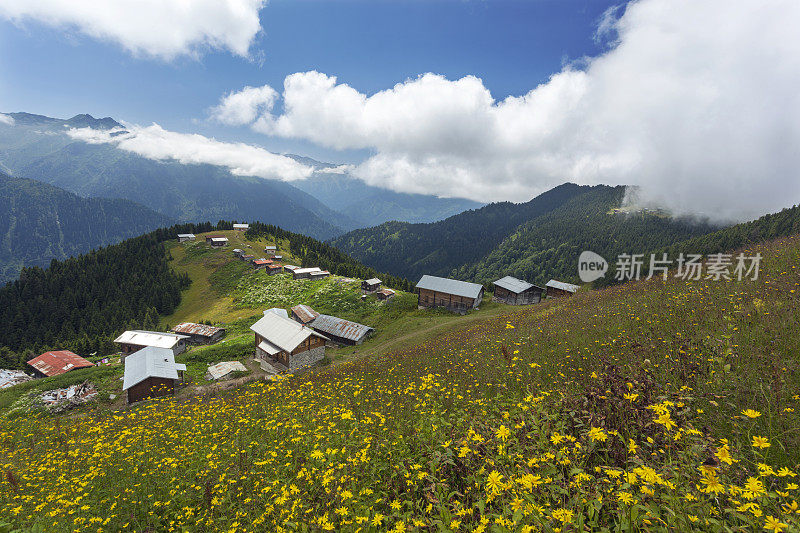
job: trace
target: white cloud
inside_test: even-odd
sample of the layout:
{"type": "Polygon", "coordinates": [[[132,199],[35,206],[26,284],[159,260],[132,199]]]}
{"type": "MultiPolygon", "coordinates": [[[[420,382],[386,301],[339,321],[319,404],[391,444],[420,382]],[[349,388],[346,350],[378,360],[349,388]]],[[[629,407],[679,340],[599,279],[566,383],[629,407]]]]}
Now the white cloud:
{"type": "Polygon", "coordinates": [[[249,176],[290,181],[309,177],[315,171],[313,167],[303,165],[291,158],[270,152],[262,148],[242,143],[231,143],[223,142],[197,134],[186,134],[168,131],[156,124],[145,127],[127,124],[124,130],[97,130],[89,128],[71,128],[67,133],[73,138],[92,144],[111,144],[122,150],[129,151],[152,160],[172,160],[185,164],[210,164],[227,168],[234,175],[249,176]]]}
{"type": "Polygon", "coordinates": [[[15,122],[14,118],[8,115],[0,113],[0,124],[12,125],[12,127],[15,123],[15,122]]]}
{"type": "Polygon", "coordinates": [[[232,92],[221,98],[220,103],[209,111],[211,118],[219,122],[230,125],[240,125],[252,123],[261,115],[270,112],[279,95],[275,90],[267,85],[260,87],[252,87],[248,86],[237,92],[232,92]]]}
{"type": "Polygon", "coordinates": [[[607,53],[581,61],[581,70],[571,65],[522,96],[495,100],[479,78],[468,76],[455,81],[427,73],[370,96],[315,71],[288,75],[282,92],[283,110],[275,116],[272,98],[247,117],[258,115],[251,127],[269,135],[309,140],[334,149],[368,149],[375,153],[352,171],[368,183],[404,191],[466,197],[479,201],[502,200],[522,201],[565,181],[639,185],[644,201],[657,202],[681,213],[691,212],[718,218],[746,219],[800,200],[800,90],[800,42],[795,33],[800,24],[800,2],[789,0],[731,2],[727,0],[638,0],[603,18],[600,31],[614,38],[607,53]]]}
{"type": "Polygon", "coordinates": [[[196,55],[204,49],[224,49],[241,56],[247,56],[254,38],[261,29],[258,13],[267,0],[8,0],[0,0],[0,16],[18,23],[32,20],[54,27],[77,31],[93,38],[115,42],[135,54],[148,55],[168,60],[183,55],[196,55]]]}

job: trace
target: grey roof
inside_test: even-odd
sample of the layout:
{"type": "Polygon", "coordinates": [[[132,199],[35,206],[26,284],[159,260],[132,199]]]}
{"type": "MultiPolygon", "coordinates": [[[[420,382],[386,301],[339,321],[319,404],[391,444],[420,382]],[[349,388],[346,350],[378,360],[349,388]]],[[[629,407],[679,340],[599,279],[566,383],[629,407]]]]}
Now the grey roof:
{"type": "Polygon", "coordinates": [[[271,308],[264,311],[265,316],[268,313],[272,313],[276,314],[285,318],[289,318],[288,312],[284,309],[280,308],[271,308]]]}
{"type": "Polygon", "coordinates": [[[375,329],[368,326],[328,315],[320,314],[309,325],[316,330],[335,336],[345,338],[357,342],[375,329]]]}
{"type": "Polygon", "coordinates": [[[236,229],[247,229],[249,228],[249,224],[247,223],[235,223],[237,224],[233,224],[233,228],[236,229]]]}
{"type": "Polygon", "coordinates": [[[140,346],[150,346],[162,348],[173,348],[180,340],[189,338],[189,336],[172,333],[135,330],[130,330],[125,332],[113,341],[116,343],[130,344],[140,346]]]}
{"type": "Polygon", "coordinates": [[[266,342],[283,351],[290,352],[312,335],[328,340],[327,338],[311,329],[300,324],[292,320],[271,312],[266,312],[263,317],[249,328],[263,338],[266,342]]]}
{"type": "Polygon", "coordinates": [[[265,251],[269,251],[276,250],[277,248],[276,246],[272,246],[269,245],[265,246],[265,251]]]}
{"type": "Polygon", "coordinates": [[[579,285],[570,284],[552,279],[546,283],[546,287],[558,289],[570,292],[575,292],[579,289],[579,285]]]}
{"type": "Polygon", "coordinates": [[[373,285],[382,283],[382,281],[380,279],[376,278],[372,278],[364,281],[369,285],[373,285]]]}
{"type": "Polygon", "coordinates": [[[543,291],[543,288],[511,276],[507,276],[494,282],[492,284],[518,294],[523,292],[531,288],[535,287],[543,291]]]}
{"type": "Polygon", "coordinates": [[[183,234],[178,234],[178,237],[189,238],[195,238],[195,235],[191,233],[181,233],[183,234]]]}
{"type": "Polygon", "coordinates": [[[171,350],[163,348],[149,346],[127,356],[125,360],[125,366],[123,382],[123,391],[151,377],[170,379],[179,379],[178,371],[186,371],[186,365],[175,363],[174,356],[171,350]]]}
{"type": "Polygon", "coordinates": [[[423,289],[470,298],[478,298],[483,287],[478,284],[434,276],[427,275],[423,275],[419,282],[416,284],[416,288],[423,289]]]}

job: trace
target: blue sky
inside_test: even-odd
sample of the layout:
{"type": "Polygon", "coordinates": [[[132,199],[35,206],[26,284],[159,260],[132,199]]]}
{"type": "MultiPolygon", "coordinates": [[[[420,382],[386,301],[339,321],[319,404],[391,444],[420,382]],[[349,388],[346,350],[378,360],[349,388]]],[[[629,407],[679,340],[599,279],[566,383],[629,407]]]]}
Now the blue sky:
{"type": "Polygon", "coordinates": [[[347,159],[346,155],[301,141],[266,138],[245,128],[222,127],[206,121],[206,110],[227,92],[265,84],[280,88],[286,75],[314,69],[335,76],[367,95],[429,71],[454,79],[471,74],[480,77],[495,98],[523,94],[561,69],[563,63],[600,52],[593,38],[598,21],[610,2],[584,0],[427,0],[403,1],[373,0],[272,0],[260,13],[262,30],[251,47],[252,59],[241,58],[224,50],[210,51],[198,58],[181,57],[169,61],[134,55],[117,44],[29,20],[17,25],[7,20],[0,21],[0,111],[24,111],[60,117],[86,112],[96,116],[109,116],[141,124],[156,122],[170,130],[200,132],[220,139],[253,142],[278,151],[293,151],[334,160],[347,159]]]}

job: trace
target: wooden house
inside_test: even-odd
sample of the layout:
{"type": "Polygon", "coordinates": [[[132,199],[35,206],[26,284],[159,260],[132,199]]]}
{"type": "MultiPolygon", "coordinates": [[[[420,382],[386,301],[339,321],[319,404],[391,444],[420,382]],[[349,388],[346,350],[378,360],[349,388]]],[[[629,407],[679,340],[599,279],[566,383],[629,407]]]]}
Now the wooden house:
{"type": "Polygon", "coordinates": [[[152,398],[174,395],[175,386],[177,382],[182,381],[186,366],[175,362],[173,352],[168,349],[149,346],[128,356],[125,360],[125,367],[123,381],[123,389],[126,393],[128,404],[152,398]]]}
{"type": "Polygon", "coordinates": [[[312,365],[322,360],[325,355],[325,343],[328,338],[308,327],[274,313],[268,312],[250,328],[255,333],[255,356],[265,370],[275,372],[292,372],[304,367],[312,365]]]}
{"type": "Polygon", "coordinates": [[[168,349],[172,351],[174,356],[185,351],[188,336],[174,333],[157,332],[137,330],[124,331],[124,333],[113,341],[120,345],[120,350],[122,354],[121,359],[123,362],[127,355],[135,352],[147,347],[154,347],[168,349]]]}
{"type": "Polygon", "coordinates": [[[37,377],[49,377],[59,375],[77,369],[95,366],[91,362],[68,350],[46,352],[27,362],[27,364],[33,368],[34,372],[37,377]]]}
{"type": "Polygon", "coordinates": [[[277,247],[272,245],[268,245],[264,247],[264,252],[271,257],[274,257],[277,253],[277,247]]]}
{"type": "Polygon", "coordinates": [[[319,271],[310,272],[309,275],[309,279],[313,280],[326,278],[330,276],[330,272],[325,270],[317,270],[319,271]]]}
{"type": "Polygon", "coordinates": [[[209,235],[205,237],[206,244],[207,243],[211,243],[213,239],[225,238],[224,235],[209,235]]]}
{"type": "Polygon", "coordinates": [[[288,273],[294,273],[294,271],[300,269],[301,267],[294,265],[285,265],[284,267],[284,271],[288,273]]]}
{"type": "Polygon", "coordinates": [[[494,300],[511,305],[522,305],[535,304],[540,302],[546,289],[510,276],[506,276],[494,282],[494,300]]]}
{"type": "Polygon", "coordinates": [[[171,329],[174,333],[187,336],[187,341],[196,344],[212,344],[217,342],[226,334],[226,329],[203,324],[185,322],[178,325],[171,329]]]}
{"type": "Polygon", "coordinates": [[[242,249],[240,249],[236,248],[238,249],[233,249],[233,255],[238,258],[240,258],[243,253],[244,253],[242,249]]]}
{"type": "Polygon", "coordinates": [[[382,283],[380,279],[376,278],[372,278],[367,280],[362,281],[361,288],[363,292],[367,293],[371,293],[379,290],[382,283]]]}
{"type": "Polygon", "coordinates": [[[464,314],[471,309],[478,307],[482,300],[484,291],[483,286],[478,284],[428,275],[424,275],[416,285],[415,290],[418,294],[418,308],[424,308],[443,307],[451,311],[464,314]]]}
{"type": "Polygon", "coordinates": [[[548,298],[555,297],[570,296],[577,292],[580,286],[551,279],[546,285],[546,294],[548,298]]]}
{"type": "Polygon", "coordinates": [[[311,278],[311,273],[322,272],[321,268],[315,267],[310,267],[308,268],[298,268],[293,270],[292,272],[294,280],[301,279],[307,279],[311,278]]]}
{"type": "Polygon", "coordinates": [[[395,291],[389,288],[385,288],[375,292],[376,296],[378,300],[387,300],[395,296],[395,291]]]}
{"type": "Polygon", "coordinates": [[[193,241],[196,239],[196,235],[189,233],[185,233],[187,234],[178,234],[178,242],[182,242],[193,241]]]}
{"type": "Polygon", "coordinates": [[[278,263],[271,263],[265,267],[266,272],[270,275],[276,274],[282,272],[284,266],[278,263]]]}
{"type": "Polygon", "coordinates": [[[252,263],[257,270],[260,269],[264,269],[269,265],[273,262],[273,261],[262,258],[258,259],[253,259],[252,263]]]}
{"type": "Polygon", "coordinates": [[[238,224],[233,224],[233,229],[237,231],[247,231],[249,228],[249,224],[243,223],[236,223],[238,224]]]}
{"type": "Polygon", "coordinates": [[[216,237],[211,239],[210,244],[213,247],[223,247],[227,245],[229,241],[226,237],[216,237]]]}
{"type": "Polygon", "coordinates": [[[256,258],[252,255],[243,253],[239,256],[242,261],[249,262],[251,262],[256,258]]]}
{"type": "Polygon", "coordinates": [[[361,344],[367,336],[374,332],[374,328],[361,324],[353,322],[329,315],[320,314],[309,324],[311,328],[318,332],[325,334],[330,340],[337,344],[344,345],[354,345],[361,344]]]}
{"type": "Polygon", "coordinates": [[[300,304],[291,308],[291,318],[297,322],[302,324],[307,325],[320,315],[309,306],[300,304]]]}

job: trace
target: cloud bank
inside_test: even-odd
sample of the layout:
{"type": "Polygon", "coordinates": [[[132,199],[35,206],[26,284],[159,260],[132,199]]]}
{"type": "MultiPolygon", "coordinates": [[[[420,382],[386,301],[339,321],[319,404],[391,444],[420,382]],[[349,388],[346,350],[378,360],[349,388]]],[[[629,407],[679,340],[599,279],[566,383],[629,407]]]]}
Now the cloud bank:
{"type": "Polygon", "coordinates": [[[15,123],[15,121],[13,117],[0,113],[0,124],[12,125],[12,127],[15,123]]]}
{"type": "Polygon", "coordinates": [[[152,56],[167,60],[184,55],[196,55],[205,49],[223,49],[240,56],[247,56],[250,46],[260,29],[259,12],[266,0],[81,0],[0,0],[0,16],[18,23],[32,20],[54,27],[79,32],[93,38],[115,42],[134,54],[152,56]]]}
{"type": "Polygon", "coordinates": [[[109,144],[152,160],[172,160],[185,164],[209,164],[227,168],[233,175],[250,176],[288,181],[307,178],[312,174],[314,168],[299,163],[291,158],[270,152],[262,148],[242,143],[227,143],[196,134],[186,134],[168,131],[156,124],[145,127],[126,124],[126,129],[98,130],[87,128],[71,128],[66,132],[70,137],[92,144],[109,144]]]}
{"type": "Polygon", "coordinates": [[[730,2],[726,0],[641,0],[606,14],[597,32],[610,45],[607,53],[581,61],[581,68],[569,66],[526,94],[495,100],[480,78],[469,76],[453,81],[430,72],[369,96],[328,75],[313,71],[288,75],[279,100],[269,86],[227,95],[211,116],[229,124],[246,124],[268,135],[308,140],[333,149],[368,149],[375,153],[352,171],[368,183],[401,191],[463,197],[481,201],[503,200],[522,201],[565,181],[638,185],[643,202],[665,206],[678,213],[691,213],[732,220],[750,218],[800,201],[800,39],[795,35],[800,24],[800,1],[786,0],[730,2]]]}

